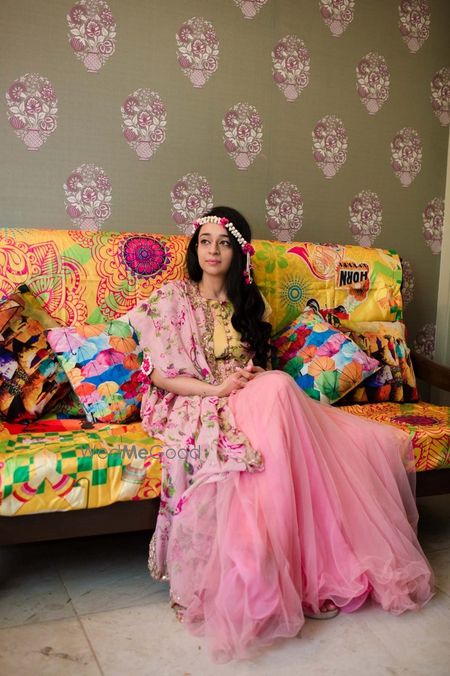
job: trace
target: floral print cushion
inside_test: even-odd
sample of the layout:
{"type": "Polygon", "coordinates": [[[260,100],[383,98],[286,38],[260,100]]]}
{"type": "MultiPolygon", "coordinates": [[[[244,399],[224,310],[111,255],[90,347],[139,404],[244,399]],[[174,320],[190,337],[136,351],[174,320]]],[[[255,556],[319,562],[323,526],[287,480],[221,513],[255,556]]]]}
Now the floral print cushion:
{"type": "Polygon", "coordinates": [[[340,327],[367,355],[378,360],[381,364],[382,368],[349,393],[343,403],[374,403],[390,401],[397,402],[415,402],[419,399],[414,372],[410,356],[410,352],[405,339],[405,325],[400,322],[355,322],[343,320],[340,327]]]}
{"type": "Polygon", "coordinates": [[[12,422],[31,421],[40,416],[66,394],[70,387],[68,380],[46,338],[45,329],[61,325],[59,321],[52,318],[41,305],[26,285],[20,285],[16,292],[0,300],[0,417],[12,422]]]}
{"type": "Polygon", "coordinates": [[[312,309],[307,309],[293,323],[275,337],[273,341],[275,352],[273,367],[281,369],[292,375],[298,384],[311,398],[328,403],[334,403],[369,376],[379,369],[380,365],[378,361],[368,356],[349,338],[326,322],[321,316],[312,309]]]}
{"type": "Polygon", "coordinates": [[[88,418],[92,421],[107,422],[129,422],[138,417],[142,395],[140,376],[140,370],[142,355],[134,329],[126,322],[119,320],[98,324],[81,324],[49,330],[48,339],[68,377],[75,393],[79,398],[88,418]]]}

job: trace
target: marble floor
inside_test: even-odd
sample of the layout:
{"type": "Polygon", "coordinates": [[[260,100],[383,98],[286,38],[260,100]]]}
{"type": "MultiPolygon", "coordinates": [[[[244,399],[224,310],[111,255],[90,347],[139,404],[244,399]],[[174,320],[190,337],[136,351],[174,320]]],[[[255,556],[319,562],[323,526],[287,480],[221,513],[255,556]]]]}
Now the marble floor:
{"type": "Polygon", "coordinates": [[[354,614],[343,614],[326,622],[307,620],[298,638],[285,641],[254,660],[218,665],[211,662],[201,640],[190,637],[168,606],[167,584],[153,582],[147,573],[146,562],[148,534],[139,533],[0,547],[0,675],[20,676],[30,672],[37,675],[92,676],[146,675],[196,676],[213,674],[260,675],[356,676],[401,675],[447,676],[450,672],[450,495],[420,499],[420,540],[436,572],[437,594],[424,610],[394,617],[369,604],[354,614]]]}

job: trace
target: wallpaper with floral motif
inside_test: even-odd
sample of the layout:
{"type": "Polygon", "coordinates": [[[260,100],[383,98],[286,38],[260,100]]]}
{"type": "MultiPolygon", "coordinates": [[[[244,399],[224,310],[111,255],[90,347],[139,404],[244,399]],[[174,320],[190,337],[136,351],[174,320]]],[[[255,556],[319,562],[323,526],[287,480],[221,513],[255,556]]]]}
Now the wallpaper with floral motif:
{"type": "Polygon", "coordinates": [[[1,0],[0,84],[3,112],[0,118],[0,222],[2,226],[172,233],[189,233],[191,221],[214,204],[234,205],[248,217],[258,238],[374,246],[398,250],[404,262],[404,302],[410,342],[427,356],[433,353],[444,204],[446,157],[450,116],[450,2],[441,0],[116,0],[1,0]]]}

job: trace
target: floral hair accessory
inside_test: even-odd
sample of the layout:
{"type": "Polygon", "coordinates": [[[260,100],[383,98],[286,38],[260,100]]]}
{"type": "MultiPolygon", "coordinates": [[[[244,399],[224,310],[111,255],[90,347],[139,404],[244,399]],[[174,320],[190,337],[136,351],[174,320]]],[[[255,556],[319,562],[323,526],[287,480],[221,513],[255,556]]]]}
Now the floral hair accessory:
{"type": "Polygon", "coordinates": [[[250,243],[246,242],[242,248],[242,249],[245,254],[249,253],[250,255],[251,256],[255,254],[255,250],[253,246],[250,243]]]}
{"type": "Polygon", "coordinates": [[[251,284],[253,280],[251,273],[252,266],[251,263],[250,258],[255,252],[254,247],[248,242],[244,238],[231,221],[229,221],[226,217],[210,216],[205,216],[195,220],[193,223],[193,235],[199,227],[207,223],[213,223],[224,226],[236,239],[240,245],[244,254],[246,255],[246,267],[243,273],[244,279],[246,284],[251,284]]]}

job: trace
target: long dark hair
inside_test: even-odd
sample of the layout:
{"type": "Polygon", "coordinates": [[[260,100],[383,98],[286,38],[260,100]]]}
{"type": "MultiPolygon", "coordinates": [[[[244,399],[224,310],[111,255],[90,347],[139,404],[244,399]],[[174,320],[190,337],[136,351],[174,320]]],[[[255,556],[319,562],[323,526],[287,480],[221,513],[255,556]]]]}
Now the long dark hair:
{"type": "MultiPolygon", "coordinates": [[[[234,235],[230,234],[230,240],[233,252],[232,260],[225,281],[227,295],[234,307],[234,311],[231,321],[233,326],[241,335],[242,342],[247,344],[254,353],[253,361],[255,365],[266,367],[270,353],[269,341],[271,333],[271,325],[262,319],[265,309],[264,301],[256,283],[246,284],[243,274],[246,264],[246,256],[234,235]]],[[[211,216],[226,217],[242,235],[247,242],[251,242],[251,229],[245,218],[236,210],[229,207],[218,206],[207,212],[204,216],[211,216]]],[[[191,280],[198,282],[202,279],[203,272],[198,261],[197,248],[200,228],[198,228],[191,238],[187,249],[186,262],[188,274],[191,280]]]]}

